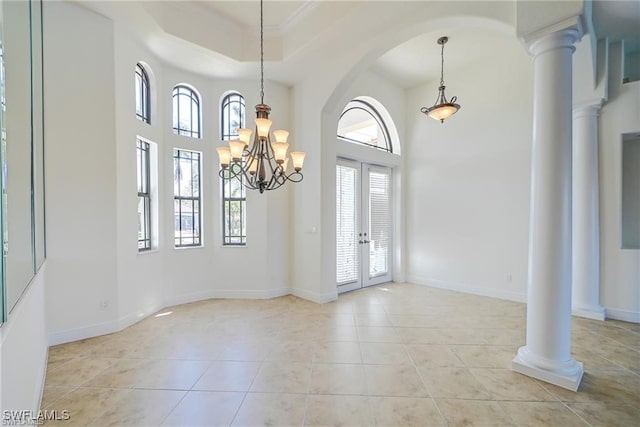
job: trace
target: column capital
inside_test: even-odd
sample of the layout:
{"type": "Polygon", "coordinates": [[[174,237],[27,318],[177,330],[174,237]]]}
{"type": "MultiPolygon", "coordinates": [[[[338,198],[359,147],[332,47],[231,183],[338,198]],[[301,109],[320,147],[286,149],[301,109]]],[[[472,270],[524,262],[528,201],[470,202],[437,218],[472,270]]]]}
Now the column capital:
{"type": "Polygon", "coordinates": [[[596,100],[592,100],[575,104],[573,106],[573,120],[581,117],[597,117],[603,104],[603,99],[596,100]]]}
{"type": "Polygon", "coordinates": [[[581,32],[575,28],[569,28],[551,33],[545,34],[527,43],[529,53],[534,56],[537,56],[551,50],[562,48],[569,48],[573,51],[575,50],[574,43],[581,38],[581,32]]]}
{"type": "Polygon", "coordinates": [[[573,48],[574,43],[581,39],[584,33],[583,19],[581,15],[576,15],[563,20],[523,36],[522,39],[530,54],[534,56],[538,55],[552,49],[567,47],[573,48]]]}

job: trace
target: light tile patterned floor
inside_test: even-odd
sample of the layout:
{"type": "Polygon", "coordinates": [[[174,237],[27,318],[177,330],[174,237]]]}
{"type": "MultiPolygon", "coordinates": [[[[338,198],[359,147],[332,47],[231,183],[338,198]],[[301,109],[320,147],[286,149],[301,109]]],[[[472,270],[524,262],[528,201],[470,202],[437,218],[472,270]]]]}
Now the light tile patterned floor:
{"type": "Polygon", "coordinates": [[[631,426],[640,423],[640,325],[614,321],[602,322],[573,318],[573,354],[585,366],[585,375],[578,394],[509,371],[510,363],[525,335],[525,305],[409,284],[388,284],[342,295],[336,303],[317,305],[291,296],[266,300],[211,300],[168,308],[121,332],[50,348],[43,409],[69,412],[71,420],[56,422],[62,426],[255,425],[288,426],[311,425],[448,426],[467,425],[537,426],[631,426]]]}

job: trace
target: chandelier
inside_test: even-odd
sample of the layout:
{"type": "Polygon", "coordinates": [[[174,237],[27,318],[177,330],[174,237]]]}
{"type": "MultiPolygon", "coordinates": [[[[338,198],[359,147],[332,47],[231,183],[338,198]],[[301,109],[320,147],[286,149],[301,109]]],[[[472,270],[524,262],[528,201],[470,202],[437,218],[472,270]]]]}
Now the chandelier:
{"type": "Polygon", "coordinates": [[[435,104],[431,107],[422,107],[420,111],[433,119],[438,120],[442,123],[448,118],[454,114],[460,109],[460,105],[456,103],[457,98],[456,96],[452,97],[450,101],[447,101],[445,94],[445,88],[443,75],[444,61],[444,45],[448,42],[448,37],[444,36],[438,39],[437,42],[441,47],[441,76],[438,95],[435,104]]]}
{"type": "Polygon", "coordinates": [[[293,172],[287,173],[288,163],[287,153],[289,146],[287,142],[289,132],[285,130],[273,130],[274,141],[273,143],[270,134],[272,122],[269,118],[271,108],[264,103],[264,41],[263,0],[260,0],[260,55],[261,77],[260,104],[255,106],[256,114],[254,138],[251,143],[251,129],[237,128],[238,139],[229,141],[229,147],[217,147],[221,168],[218,175],[223,179],[238,178],[246,188],[257,190],[262,193],[266,190],[274,190],[280,187],[288,181],[299,182],[303,179],[302,169],[305,156],[305,152],[290,152],[293,168],[293,172]]]}

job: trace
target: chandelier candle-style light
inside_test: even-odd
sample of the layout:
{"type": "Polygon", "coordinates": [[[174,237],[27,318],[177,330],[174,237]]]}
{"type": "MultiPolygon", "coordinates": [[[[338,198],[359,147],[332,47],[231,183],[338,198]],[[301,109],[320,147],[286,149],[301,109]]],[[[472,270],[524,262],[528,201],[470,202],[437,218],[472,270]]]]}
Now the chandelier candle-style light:
{"type": "Polygon", "coordinates": [[[263,1],[260,0],[260,39],[261,55],[260,59],[261,71],[261,79],[260,104],[256,105],[256,130],[251,144],[251,130],[241,128],[237,130],[239,140],[229,140],[229,147],[217,147],[221,169],[218,174],[222,178],[239,178],[245,187],[259,190],[260,194],[267,190],[279,189],[286,181],[299,182],[303,179],[302,169],[305,156],[305,152],[290,152],[293,167],[293,171],[287,174],[288,162],[287,153],[289,146],[287,142],[289,132],[285,130],[273,130],[274,142],[271,138],[270,131],[272,122],[269,118],[271,108],[264,103],[264,42],[263,1]]]}
{"type": "Polygon", "coordinates": [[[444,45],[448,42],[448,37],[444,36],[438,39],[437,42],[441,47],[441,76],[438,95],[435,104],[431,107],[422,107],[420,111],[433,119],[438,120],[442,123],[448,118],[454,114],[460,109],[460,105],[456,103],[457,98],[456,96],[452,97],[450,101],[447,101],[445,94],[445,88],[443,75],[444,61],[444,45]]]}

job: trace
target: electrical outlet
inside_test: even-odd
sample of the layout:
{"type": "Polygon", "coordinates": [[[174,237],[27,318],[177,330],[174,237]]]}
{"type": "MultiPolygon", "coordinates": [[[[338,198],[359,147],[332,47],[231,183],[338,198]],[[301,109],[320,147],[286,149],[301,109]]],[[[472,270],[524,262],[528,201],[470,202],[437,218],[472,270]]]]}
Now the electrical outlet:
{"type": "Polygon", "coordinates": [[[512,275],[510,274],[508,274],[506,278],[507,283],[512,283],[512,275]]]}
{"type": "Polygon", "coordinates": [[[100,303],[100,310],[104,311],[108,310],[109,306],[109,300],[102,300],[100,303]]]}

